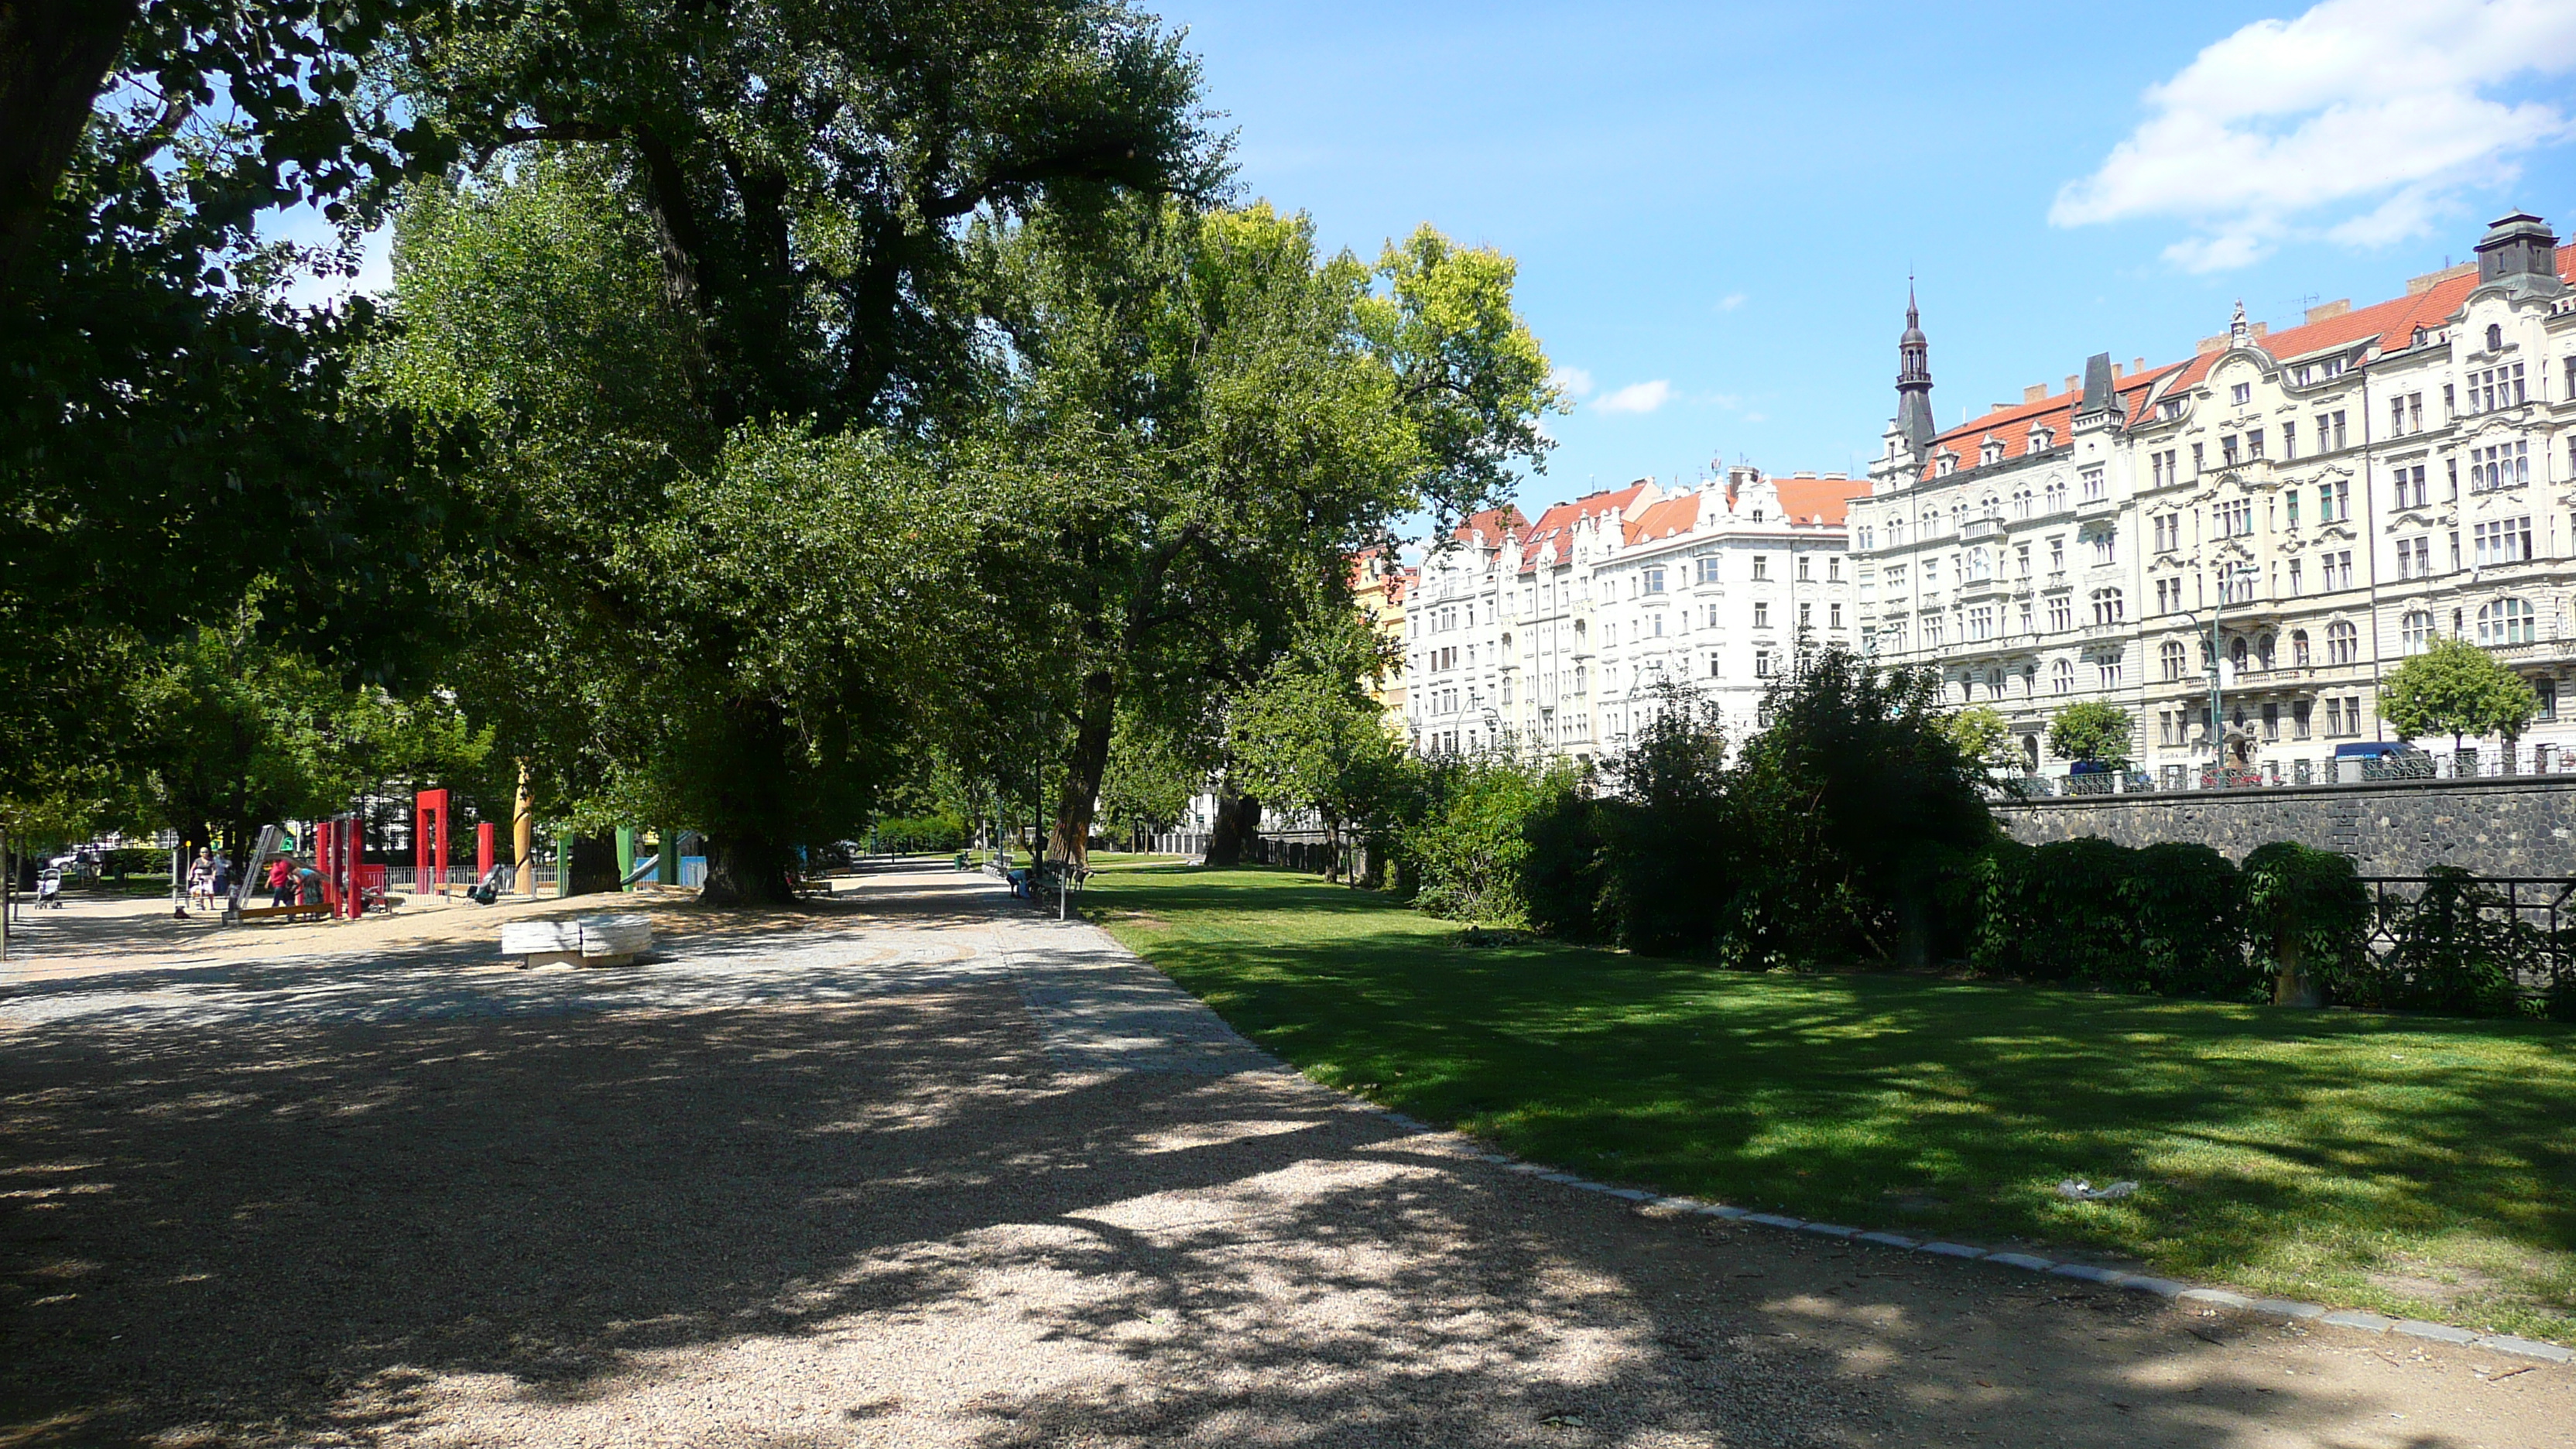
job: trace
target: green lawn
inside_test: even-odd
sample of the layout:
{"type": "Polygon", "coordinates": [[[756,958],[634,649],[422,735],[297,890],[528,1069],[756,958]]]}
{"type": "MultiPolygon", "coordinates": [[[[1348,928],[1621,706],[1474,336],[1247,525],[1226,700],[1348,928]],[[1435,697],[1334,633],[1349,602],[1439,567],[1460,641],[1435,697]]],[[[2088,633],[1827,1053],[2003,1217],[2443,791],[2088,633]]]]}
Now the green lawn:
{"type": "Polygon", "coordinates": [[[2565,1026],[2274,1010],[1868,974],[1756,975],[1544,944],[1467,947],[1457,926],[1289,872],[1132,865],[1095,876],[1084,909],[1250,1036],[1318,1080],[1585,1175],[1848,1224],[1998,1244],[2013,1238],[2130,1256],[2167,1273],[2267,1292],[2576,1342],[2576,1030],[2565,1026]],[[2141,1182],[2125,1201],[2074,1203],[2053,1191],[2063,1177],[2141,1182]]]}

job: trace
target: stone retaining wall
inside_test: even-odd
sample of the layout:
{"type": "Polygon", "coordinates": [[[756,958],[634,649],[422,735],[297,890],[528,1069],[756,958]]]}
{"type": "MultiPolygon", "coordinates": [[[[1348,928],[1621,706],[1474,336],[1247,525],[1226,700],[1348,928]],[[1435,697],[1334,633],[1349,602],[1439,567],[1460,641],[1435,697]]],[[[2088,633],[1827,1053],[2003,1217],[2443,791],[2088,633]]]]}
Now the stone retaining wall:
{"type": "Polygon", "coordinates": [[[2308,787],[2274,787],[1997,802],[1995,816],[2011,836],[2030,845],[2095,835],[2129,847],[2174,841],[2205,844],[2236,860],[2268,841],[2286,839],[2351,855],[2363,875],[2420,875],[2431,865],[2450,864],[2488,875],[2576,876],[2576,777],[2548,776],[2461,781],[2437,780],[2308,787]]]}

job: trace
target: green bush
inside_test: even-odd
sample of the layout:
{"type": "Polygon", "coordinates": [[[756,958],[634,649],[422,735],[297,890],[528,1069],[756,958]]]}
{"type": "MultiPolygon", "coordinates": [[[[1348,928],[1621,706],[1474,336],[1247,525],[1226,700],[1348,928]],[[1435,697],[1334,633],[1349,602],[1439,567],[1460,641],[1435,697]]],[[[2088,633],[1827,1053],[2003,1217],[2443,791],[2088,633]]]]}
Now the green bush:
{"type": "Polygon", "coordinates": [[[918,817],[879,820],[870,831],[870,847],[878,851],[951,852],[965,847],[970,832],[965,820],[952,815],[931,815],[918,817]]]}
{"type": "Polygon", "coordinates": [[[2355,1001],[2357,983],[2373,970],[2367,947],[2373,908],[2351,860],[2343,855],[2282,840],[2259,847],[2247,856],[2241,871],[2252,966],[2273,978],[2272,999],[2286,1005],[2318,1005],[2328,1000],[2355,1001]]]}
{"type": "Polygon", "coordinates": [[[2099,978],[2105,986],[2169,996],[2196,996],[2231,1001],[2258,1001],[2265,997],[2264,971],[2248,956],[2243,889],[2238,869],[2217,851],[2198,844],[2164,843],[2134,851],[2121,893],[2135,934],[2136,949],[2123,963],[2124,971],[2099,978]]]}
{"type": "Polygon", "coordinates": [[[1530,924],[1522,877],[1532,851],[1527,831],[1549,786],[1550,776],[1495,757],[1446,763],[1436,769],[1423,819],[1400,837],[1406,871],[1418,908],[1435,917],[1518,926],[1530,924]]]}
{"type": "Polygon", "coordinates": [[[1596,942],[1605,938],[1601,906],[1603,841],[1598,805],[1573,774],[1558,774],[1539,795],[1522,831],[1529,850],[1522,863],[1520,889],[1530,928],[1569,941],[1596,942]]]}
{"type": "Polygon", "coordinates": [[[2202,846],[2171,844],[2133,850],[2093,837],[2032,848],[2006,841],[1990,847],[1966,865],[1946,898],[1972,917],[1959,928],[1972,965],[1982,972],[2039,980],[2079,982],[2122,991],[2251,1001],[2261,994],[2260,970],[2246,958],[2239,874],[2221,855],[2202,846]]]}
{"type": "Polygon", "coordinates": [[[169,851],[151,847],[119,847],[102,852],[101,875],[108,879],[120,879],[126,876],[157,874],[167,878],[171,856],[169,851]]]}
{"type": "Polygon", "coordinates": [[[2040,846],[2032,852],[2015,897],[2020,913],[2005,926],[2022,937],[2023,975],[2042,980],[2108,983],[2129,979],[2135,973],[2128,963],[2138,946],[2128,895],[2134,852],[2102,839],[2088,837],[2040,846]]]}

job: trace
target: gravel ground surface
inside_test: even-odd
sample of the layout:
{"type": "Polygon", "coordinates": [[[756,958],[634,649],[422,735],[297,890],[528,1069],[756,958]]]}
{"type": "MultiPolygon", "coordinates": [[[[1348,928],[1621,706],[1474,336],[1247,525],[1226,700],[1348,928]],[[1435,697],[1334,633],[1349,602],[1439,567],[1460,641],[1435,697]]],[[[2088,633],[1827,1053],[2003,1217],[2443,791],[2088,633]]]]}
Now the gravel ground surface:
{"type": "Polygon", "coordinates": [[[490,915],[359,955],[230,953],[0,973],[0,1444],[1068,1445],[1691,1445],[1999,1444],[2425,1446],[2576,1445],[2576,1374],[2441,1346],[2234,1318],[2107,1289],[1641,1207],[1506,1171],[1451,1137],[1410,1131],[1283,1071],[1093,929],[1034,919],[975,876],[884,873],[857,883],[852,907],[740,924],[669,913],[660,958],[626,971],[517,971],[490,964],[490,915]]]}

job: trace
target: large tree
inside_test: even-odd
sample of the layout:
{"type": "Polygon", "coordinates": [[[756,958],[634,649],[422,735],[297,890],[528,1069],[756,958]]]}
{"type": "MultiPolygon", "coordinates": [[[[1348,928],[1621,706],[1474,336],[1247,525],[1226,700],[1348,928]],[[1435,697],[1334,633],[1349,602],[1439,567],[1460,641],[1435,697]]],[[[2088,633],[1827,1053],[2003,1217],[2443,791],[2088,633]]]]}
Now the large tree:
{"type": "Polygon", "coordinates": [[[2380,686],[2380,717],[2405,740],[2434,732],[2453,736],[2455,753],[2470,736],[2519,737],[2539,710],[2534,687],[2475,645],[2456,638],[2436,638],[2424,653],[2409,658],[2380,686]]]}
{"type": "Polygon", "coordinates": [[[1085,850],[1122,699],[1157,717],[1203,714],[1209,692],[1249,685],[1287,650],[1294,624],[1310,610],[1344,608],[1349,557],[1417,510],[1451,518],[1498,495],[1516,462],[1542,456],[1538,416],[1555,403],[1540,345],[1511,309],[1512,262],[1493,251],[1458,247],[1427,226],[1370,265],[1348,254],[1318,256],[1308,222],[1261,205],[1214,213],[1140,200],[1098,219],[1044,213],[991,235],[993,306],[1011,341],[1010,411],[1002,429],[1041,480],[1025,504],[1049,532],[1045,588],[1058,603],[1059,636],[1050,653],[1073,683],[1070,748],[1055,816],[1052,849],[1076,857],[1085,850]]]}
{"type": "Polygon", "coordinates": [[[1034,210],[1079,220],[1129,192],[1204,197],[1222,181],[1222,152],[1198,107],[1196,66],[1148,16],[1087,0],[678,6],[604,1],[535,9],[446,8],[411,21],[388,81],[475,160],[453,200],[424,196],[397,263],[410,338],[398,369],[443,417],[471,420],[493,443],[476,497],[510,525],[502,546],[460,571],[459,592],[486,639],[478,693],[570,810],[672,816],[709,834],[711,900],[784,899],[799,847],[853,833],[904,768],[898,752],[930,718],[949,720],[951,754],[977,775],[1041,757],[1064,708],[1028,652],[1045,601],[960,557],[969,545],[1009,558],[1010,499],[1028,471],[978,454],[968,429],[1000,367],[967,288],[970,229],[1034,210]]]}

